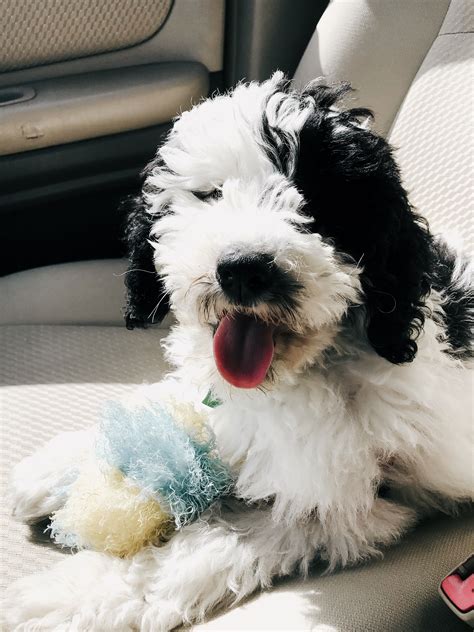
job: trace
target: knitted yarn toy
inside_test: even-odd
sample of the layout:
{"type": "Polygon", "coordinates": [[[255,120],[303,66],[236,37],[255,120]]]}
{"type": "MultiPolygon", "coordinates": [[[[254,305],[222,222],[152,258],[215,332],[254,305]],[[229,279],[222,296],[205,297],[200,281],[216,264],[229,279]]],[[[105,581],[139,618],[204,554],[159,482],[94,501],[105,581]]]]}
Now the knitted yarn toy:
{"type": "Polygon", "coordinates": [[[205,412],[197,412],[193,405],[179,403],[172,399],[160,405],[152,403],[144,407],[129,409],[116,402],[109,404],[100,427],[96,453],[97,459],[83,463],[77,478],[69,489],[66,504],[52,515],[51,536],[58,544],[78,549],[89,548],[124,557],[135,553],[146,544],[163,540],[175,529],[180,528],[196,519],[220,497],[231,492],[232,484],[230,473],[217,454],[214,437],[207,425],[205,412]]]}

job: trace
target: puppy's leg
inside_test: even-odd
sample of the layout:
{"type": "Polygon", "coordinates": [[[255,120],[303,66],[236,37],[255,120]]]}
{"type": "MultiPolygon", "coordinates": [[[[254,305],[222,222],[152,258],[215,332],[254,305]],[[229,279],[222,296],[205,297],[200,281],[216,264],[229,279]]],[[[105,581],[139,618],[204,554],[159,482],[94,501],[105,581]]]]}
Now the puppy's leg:
{"type": "Polygon", "coordinates": [[[388,545],[398,538],[416,519],[415,511],[378,498],[372,509],[355,520],[332,520],[333,524],[320,522],[315,518],[290,525],[274,522],[270,509],[257,509],[241,508],[239,513],[224,512],[221,518],[207,523],[196,523],[175,536],[165,549],[149,548],[136,557],[130,568],[130,576],[140,576],[146,568],[149,575],[145,593],[146,606],[141,623],[141,631],[169,630],[180,624],[198,621],[218,605],[234,603],[258,589],[268,587],[274,578],[288,575],[294,572],[306,574],[311,561],[318,557],[328,561],[331,567],[359,561],[377,553],[380,545],[388,545]]]}
{"type": "Polygon", "coordinates": [[[391,545],[398,540],[409,529],[415,525],[419,517],[418,511],[411,507],[381,498],[376,498],[369,510],[361,510],[346,514],[337,510],[329,511],[322,521],[323,540],[324,544],[322,556],[329,564],[329,570],[357,563],[380,553],[381,548],[391,545]]]}
{"type": "Polygon", "coordinates": [[[93,429],[63,433],[55,437],[36,452],[20,461],[13,470],[9,494],[9,500],[12,507],[14,517],[20,521],[33,522],[51,514],[55,510],[59,509],[66,500],[68,487],[77,478],[79,465],[93,450],[95,433],[93,429]]]}
{"type": "Polygon", "coordinates": [[[228,510],[222,516],[209,516],[209,522],[198,521],[176,534],[162,547],[146,547],[131,560],[122,560],[103,554],[83,551],[61,562],[47,571],[21,579],[9,588],[2,609],[7,630],[73,630],[77,632],[104,632],[136,630],[154,632],[169,630],[183,622],[197,620],[216,605],[244,597],[260,586],[268,586],[273,576],[287,574],[299,567],[306,568],[320,543],[320,528],[316,522],[291,529],[273,522],[269,509],[251,509],[239,506],[241,514],[228,510]]]}
{"type": "Polygon", "coordinates": [[[261,587],[269,587],[273,578],[290,574],[295,571],[306,572],[311,561],[317,556],[341,563],[354,562],[375,553],[379,544],[388,544],[413,522],[414,512],[386,501],[376,502],[373,510],[357,523],[333,518],[332,524],[319,522],[316,518],[291,525],[274,522],[269,508],[251,508],[238,504],[238,512],[229,507],[220,515],[196,522],[174,535],[164,547],[146,547],[130,560],[122,560],[98,553],[82,552],[69,558],[45,572],[19,580],[9,588],[3,608],[7,629],[67,630],[94,632],[139,630],[143,632],[168,631],[181,624],[198,621],[215,607],[236,602],[261,587]]]}
{"type": "Polygon", "coordinates": [[[199,521],[177,534],[165,548],[148,548],[137,555],[130,568],[130,575],[140,576],[145,570],[148,574],[145,597],[146,606],[144,610],[140,628],[142,632],[154,632],[171,630],[177,625],[199,621],[216,606],[231,605],[260,588],[270,586],[273,577],[287,575],[294,571],[306,571],[321,543],[321,527],[316,521],[306,522],[292,527],[272,521],[270,509],[240,507],[240,513],[226,512],[208,522],[199,521]]]}
{"type": "Polygon", "coordinates": [[[3,629],[13,632],[30,630],[49,632],[126,632],[138,629],[132,626],[142,609],[142,592],[127,580],[128,561],[91,551],[82,551],[75,555],[68,556],[61,562],[42,572],[22,578],[11,585],[6,592],[4,601],[0,610],[3,629]]]}

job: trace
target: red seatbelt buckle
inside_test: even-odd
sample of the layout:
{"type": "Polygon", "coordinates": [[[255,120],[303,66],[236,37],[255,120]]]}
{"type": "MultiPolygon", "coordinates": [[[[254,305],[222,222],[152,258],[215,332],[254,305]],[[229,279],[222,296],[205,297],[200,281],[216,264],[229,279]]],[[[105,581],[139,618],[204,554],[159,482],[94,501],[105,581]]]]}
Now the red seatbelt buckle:
{"type": "Polygon", "coordinates": [[[474,628],[474,553],[460,565],[451,571],[442,581],[439,587],[439,593],[448,606],[458,617],[469,625],[474,628]]]}

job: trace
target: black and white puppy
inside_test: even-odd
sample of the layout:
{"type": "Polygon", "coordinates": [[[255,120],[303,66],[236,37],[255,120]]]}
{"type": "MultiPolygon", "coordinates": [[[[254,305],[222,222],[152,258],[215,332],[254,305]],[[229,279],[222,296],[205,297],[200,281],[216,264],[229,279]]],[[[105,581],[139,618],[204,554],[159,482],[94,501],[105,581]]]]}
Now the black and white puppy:
{"type": "MultiPolygon", "coordinates": [[[[472,290],[469,264],[453,248],[431,235],[424,220],[411,208],[389,145],[367,127],[370,111],[344,108],[341,102],[349,88],[314,84],[297,93],[279,73],[263,84],[239,85],[232,93],[207,100],[180,117],[149,169],[141,204],[131,213],[127,230],[131,257],[126,318],[129,328],[161,319],[170,308],[177,320],[165,342],[167,357],[176,370],[163,384],[149,387],[159,395],[164,387],[200,403],[209,391],[222,403],[210,413],[220,452],[236,476],[236,499],[213,509],[201,520],[183,529],[163,547],[148,546],[129,561],[83,551],[43,574],[21,580],[11,589],[6,616],[12,628],[60,630],[168,630],[183,622],[196,621],[215,606],[270,584],[273,577],[306,570],[314,558],[326,561],[330,569],[364,560],[401,536],[422,515],[434,509],[450,510],[472,497],[471,433],[472,392],[467,368],[471,356],[472,290]]],[[[17,467],[14,486],[17,514],[29,519],[52,512],[63,502],[56,490],[75,455],[91,446],[90,434],[69,432],[17,467]],[[31,490],[31,471],[37,475],[34,494],[31,490]]]]}

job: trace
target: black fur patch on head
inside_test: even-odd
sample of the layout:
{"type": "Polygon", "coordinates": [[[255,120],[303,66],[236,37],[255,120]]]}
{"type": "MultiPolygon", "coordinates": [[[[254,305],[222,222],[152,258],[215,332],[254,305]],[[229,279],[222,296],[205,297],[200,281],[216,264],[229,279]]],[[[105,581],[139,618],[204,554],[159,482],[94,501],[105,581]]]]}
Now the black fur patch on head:
{"type": "Polygon", "coordinates": [[[272,162],[277,168],[281,172],[286,175],[291,175],[293,168],[292,161],[296,152],[296,146],[292,137],[283,130],[272,127],[269,122],[265,111],[262,117],[261,135],[264,145],[264,149],[272,162]]]}
{"type": "Polygon", "coordinates": [[[473,339],[474,335],[473,329],[474,321],[474,289],[471,284],[471,280],[466,277],[467,260],[462,260],[458,254],[450,250],[444,242],[436,240],[435,244],[436,262],[433,277],[433,287],[441,293],[443,314],[435,314],[446,330],[446,341],[449,345],[451,355],[461,359],[469,359],[474,357],[473,339]]]}
{"type": "Polygon", "coordinates": [[[424,299],[430,289],[430,276],[433,266],[432,240],[426,225],[413,212],[401,182],[399,171],[387,142],[373,132],[361,128],[359,119],[370,115],[370,111],[360,108],[338,111],[334,109],[335,103],[351,89],[346,84],[334,88],[326,86],[314,86],[302,94],[314,97],[315,109],[300,133],[298,158],[294,181],[307,202],[305,211],[313,219],[312,230],[331,240],[339,251],[348,255],[363,268],[361,280],[365,298],[368,340],[378,354],[393,363],[403,363],[413,361],[417,351],[416,339],[424,323],[424,299]]]}
{"type": "Polygon", "coordinates": [[[125,239],[128,251],[129,264],[125,279],[125,283],[127,290],[127,300],[125,308],[125,319],[127,328],[142,327],[161,321],[169,310],[169,303],[164,286],[155,269],[153,258],[153,249],[149,242],[153,218],[148,212],[143,198],[140,196],[127,202],[130,209],[127,215],[125,230],[125,239]]]}
{"type": "MultiPolygon", "coordinates": [[[[260,131],[263,149],[269,158],[279,171],[287,176],[291,176],[294,170],[297,147],[297,140],[295,136],[280,128],[272,125],[270,123],[266,109],[263,110],[261,125],[260,131]]],[[[288,94],[291,89],[291,81],[284,77],[275,85],[274,91],[270,94],[266,100],[266,106],[273,95],[280,93],[288,94]]],[[[275,115],[277,118],[284,101],[280,101],[275,110],[275,115]]]]}

